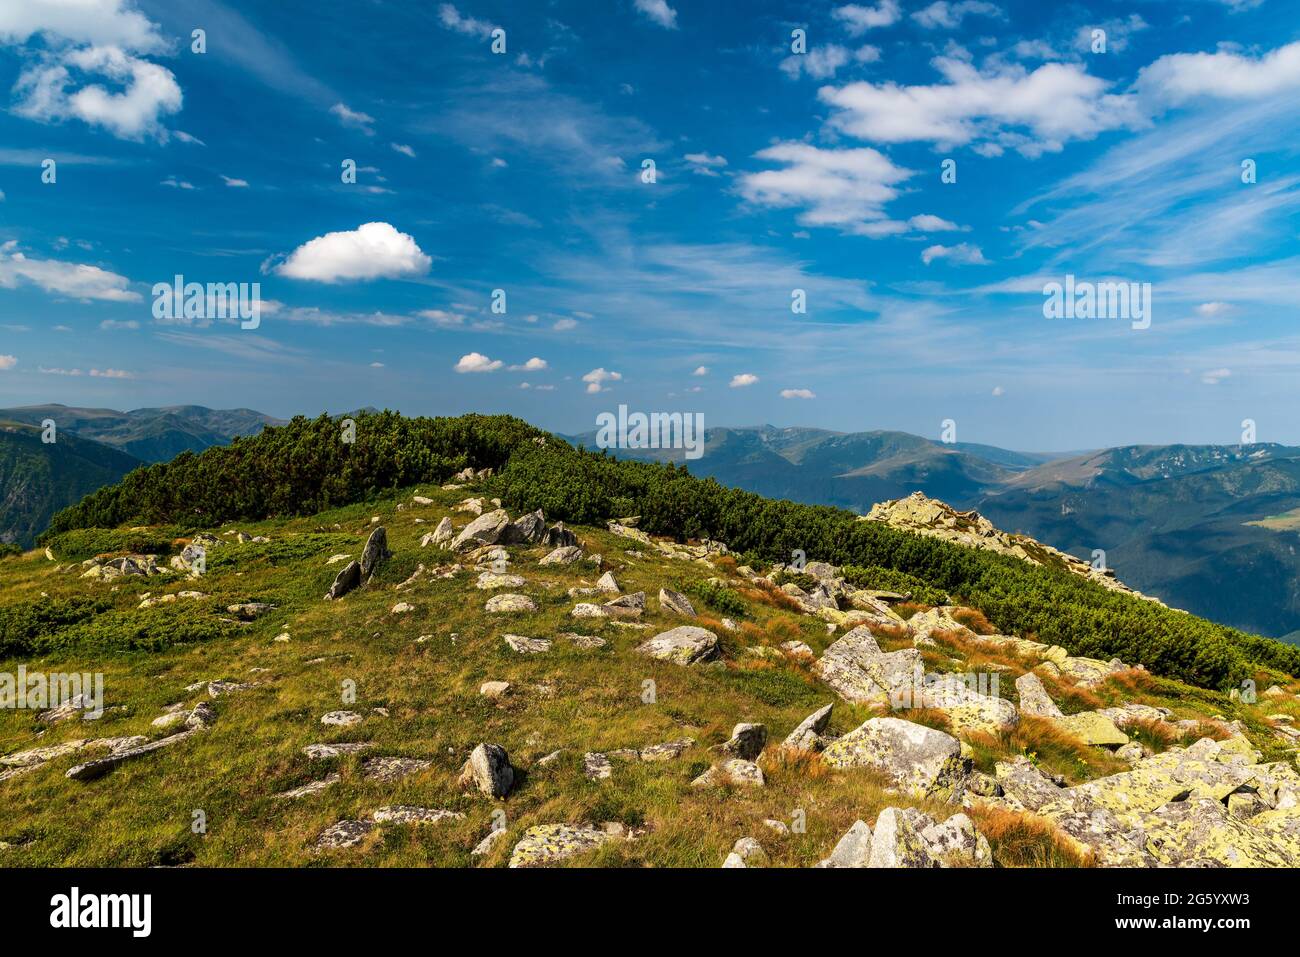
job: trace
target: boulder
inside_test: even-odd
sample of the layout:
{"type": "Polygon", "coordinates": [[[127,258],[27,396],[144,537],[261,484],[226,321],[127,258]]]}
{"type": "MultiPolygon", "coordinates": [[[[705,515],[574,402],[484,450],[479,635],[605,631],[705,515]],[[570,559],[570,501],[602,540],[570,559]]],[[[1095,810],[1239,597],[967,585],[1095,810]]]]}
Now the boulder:
{"type": "Polygon", "coordinates": [[[353,847],[363,842],[369,833],[375,829],[376,825],[372,821],[350,820],[342,820],[325,829],[318,837],[314,845],[317,850],[340,849],[353,847]]]}
{"type": "Polygon", "coordinates": [[[352,711],[342,710],[328,712],[320,718],[320,723],[327,726],[348,727],[356,725],[362,722],[363,718],[360,714],[352,711]]]}
{"type": "Polygon", "coordinates": [[[940,866],[922,832],[934,822],[928,815],[915,808],[896,808],[890,807],[880,811],[873,831],[868,866],[874,868],[928,868],[940,866]]]}
{"type": "Polygon", "coordinates": [[[387,546],[386,530],[382,525],[372,531],[363,550],[360,560],[360,574],[362,580],[368,582],[380,564],[388,559],[392,555],[387,546]]]}
{"type": "Polygon", "coordinates": [[[872,842],[872,830],[865,822],[858,820],[853,824],[836,845],[829,857],[818,864],[819,867],[830,868],[864,868],[869,866],[872,842]]]}
{"type": "Polygon", "coordinates": [[[984,684],[982,676],[933,675],[923,681],[919,705],[941,711],[947,718],[951,729],[958,732],[967,730],[995,733],[1012,728],[1019,722],[1019,713],[1012,702],[995,696],[982,694],[970,687],[973,682],[978,687],[984,684]]]}
{"type": "Polygon", "coordinates": [[[481,684],[480,689],[480,694],[490,699],[496,699],[505,696],[509,691],[511,687],[510,683],[506,681],[488,681],[481,684]]]}
{"type": "Polygon", "coordinates": [[[610,831],[590,826],[559,824],[530,826],[512,851],[509,863],[510,868],[549,866],[576,855],[594,850],[616,838],[610,831]]]}
{"type": "Polygon", "coordinates": [[[382,806],[375,810],[372,816],[375,823],[380,824],[428,824],[450,819],[462,819],[466,816],[462,813],[443,809],[437,809],[406,805],[382,806]]]}
{"type": "Polygon", "coordinates": [[[563,522],[560,522],[546,530],[542,543],[552,547],[561,547],[574,546],[578,544],[576,535],[570,530],[565,527],[563,522]]]}
{"type": "Polygon", "coordinates": [[[1129,737],[1117,728],[1109,718],[1097,712],[1081,712],[1075,714],[1053,718],[1053,725],[1089,745],[1105,747],[1118,747],[1129,743],[1129,737]]]}
{"type": "Polygon", "coordinates": [[[464,551],[484,545],[494,545],[502,542],[510,525],[509,516],[504,509],[499,508],[479,516],[469,523],[451,542],[451,549],[455,551],[464,551]]]}
{"type": "Polygon", "coordinates": [[[363,778],[384,783],[392,783],[406,777],[426,770],[432,766],[432,761],[402,757],[374,757],[365,760],[362,765],[362,774],[363,778]]]}
{"type": "Polygon", "coordinates": [[[552,645],[551,640],[526,637],[508,634],[504,636],[505,643],[514,651],[521,654],[537,654],[549,651],[552,645]]]}
{"type": "Polygon", "coordinates": [[[541,542],[545,539],[547,531],[542,510],[538,509],[533,512],[520,517],[507,528],[502,539],[507,543],[535,544],[541,542]]]}
{"type": "Polygon", "coordinates": [[[485,605],[485,610],[490,613],[528,613],[537,611],[537,605],[531,598],[518,594],[500,594],[492,597],[485,605]]]}
{"type": "Polygon", "coordinates": [[[856,704],[886,704],[911,694],[923,672],[920,652],[915,649],[905,649],[888,653],[882,651],[868,627],[856,627],[829,646],[813,667],[814,672],[844,699],[856,704]]]}
{"type": "Polygon", "coordinates": [[[582,559],[583,551],[579,546],[572,546],[561,546],[556,548],[541,559],[539,565],[570,565],[582,559]]]}
{"type": "Polygon", "coordinates": [[[636,592],[619,596],[605,603],[602,607],[606,609],[608,614],[613,617],[626,618],[640,617],[644,609],[646,596],[644,592],[636,592]]]}
{"type": "Polygon", "coordinates": [[[484,571],[479,576],[476,582],[476,588],[483,590],[491,590],[508,587],[513,588],[519,588],[525,585],[526,581],[522,576],[499,573],[491,571],[484,571]]]}
{"type": "Polygon", "coordinates": [[[741,759],[731,759],[721,765],[711,767],[691,782],[692,787],[707,787],[728,784],[736,786],[762,787],[766,784],[762,770],[754,762],[741,759]]]}
{"type": "Polygon", "coordinates": [[[658,597],[661,610],[688,617],[696,617],[696,612],[690,600],[683,594],[670,590],[661,588],[658,597]]]}
{"type": "Polygon", "coordinates": [[[719,653],[717,636],[708,630],[694,626],[680,626],[659,634],[638,646],[635,652],[657,659],[684,666],[714,659],[719,653]]]}
{"type": "Polygon", "coordinates": [[[607,754],[598,752],[587,752],[583,758],[584,775],[590,780],[595,781],[609,779],[612,775],[612,764],[607,754]]]}
{"type": "Polygon", "coordinates": [[[334,600],[342,597],[359,586],[362,580],[360,562],[353,560],[346,565],[338,574],[326,595],[326,600],[334,600]]]}
{"type": "Polygon", "coordinates": [[[1016,679],[1015,685],[1019,696],[1019,708],[1021,713],[1036,716],[1054,718],[1062,717],[1062,713],[1050,696],[1039,677],[1032,672],[1027,672],[1016,679]]]}
{"type": "Polygon", "coordinates": [[[823,734],[831,716],[833,704],[828,704],[807,717],[787,736],[782,745],[783,748],[796,751],[815,752],[823,750],[828,742],[824,739],[823,734]]]}
{"type": "Polygon", "coordinates": [[[604,593],[617,595],[621,590],[612,572],[606,572],[596,581],[596,589],[604,593]]]}
{"type": "Polygon", "coordinates": [[[733,729],[731,737],[727,742],[719,746],[719,750],[734,757],[752,761],[760,755],[766,743],[768,734],[766,726],[758,723],[739,723],[733,729]]]}
{"type": "Polygon", "coordinates": [[[969,770],[967,763],[961,756],[961,746],[959,740],[944,732],[900,719],[887,717],[870,719],[853,731],[827,746],[823,753],[823,762],[831,767],[842,769],[865,767],[884,773],[896,785],[915,796],[940,795],[951,792],[960,786],[969,770]]]}
{"type": "Polygon", "coordinates": [[[476,788],[484,795],[494,798],[503,798],[509,793],[514,781],[515,773],[506,750],[497,744],[480,743],[473,751],[463,767],[457,784],[463,789],[476,788]]]}
{"type": "Polygon", "coordinates": [[[427,547],[431,545],[438,547],[446,547],[454,537],[454,528],[450,518],[444,516],[432,532],[423,536],[420,543],[421,547],[427,547]]]}

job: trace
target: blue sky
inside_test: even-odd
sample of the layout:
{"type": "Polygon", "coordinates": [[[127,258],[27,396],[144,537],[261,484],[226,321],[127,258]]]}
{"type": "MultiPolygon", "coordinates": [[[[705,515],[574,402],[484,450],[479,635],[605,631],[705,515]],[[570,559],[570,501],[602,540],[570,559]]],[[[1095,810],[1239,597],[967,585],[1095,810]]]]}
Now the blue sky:
{"type": "Polygon", "coordinates": [[[371,405],[430,415],[504,410],[561,432],[591,429],[600,411],[703,411],[707,425],[800,424],[847,430],[894,428],[938,438],[943,419],[956,420],[959,439],[1043,451],[1142,442],[1238,442],[1243,418],[1256,420],[1259,440],[1300,443],[1299,257],[1300,10],[1283,0],[1078,3],[888,0],[847,5],[679,0],[256,3],[210,0],[25,0],[0,6],[0,404],[248,406],[281,416],[371,405]],[[1044,319],[1042,286],[1065,278],[1152,283],[1151,328],[1115,319],[1044,319]],[[196,283],[261,283],[262,324],[155,319],[152,286],[178,275],[196,283]],[[191,51],[193,29],[205,30],[206,53],[191,51]],[[805,290],[807,313],[791,311],[794,289],[805,290]],[[56,182],[42,183],[44,159],[56,160],[56,182]],[[505,54],[492,52],[493,29],[505,30],[505,54]],[[805,30],[806,52],[792,53],[793,30],[805,30]],[[495,289],[506,291],[506,313],[491,311],[495,289]],[[346,159],[358,166],[355,184],[340,180],[346,159]],[[942,182],[944,160],[956,161],[956,182],[942,182]],[[1255,161],[1255,183],[1241,181],[1245,159],[1255,161]]]}

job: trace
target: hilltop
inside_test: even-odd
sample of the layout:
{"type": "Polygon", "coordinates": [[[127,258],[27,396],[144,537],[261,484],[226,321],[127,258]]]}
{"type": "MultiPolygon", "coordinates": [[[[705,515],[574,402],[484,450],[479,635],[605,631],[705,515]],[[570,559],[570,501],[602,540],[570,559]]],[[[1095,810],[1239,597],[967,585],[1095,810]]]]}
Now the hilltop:
{"type": "Polygon", "coordinates": [[[341,446],[333,419],[305,420],[138,472],[57,516],[40,549],[0,563],[0,647],[5,669],[104,672],[104,716],[0,711],[1,860],[7,864],[223,864],[812,866],[1300,864],[1297,650],[1161,607],[1064,569],[920,535],[837,510],[764,500],[666,467],[587,454],[511,418],[409,420],[387,413],[359,418],[355,445],[341,446]]]}

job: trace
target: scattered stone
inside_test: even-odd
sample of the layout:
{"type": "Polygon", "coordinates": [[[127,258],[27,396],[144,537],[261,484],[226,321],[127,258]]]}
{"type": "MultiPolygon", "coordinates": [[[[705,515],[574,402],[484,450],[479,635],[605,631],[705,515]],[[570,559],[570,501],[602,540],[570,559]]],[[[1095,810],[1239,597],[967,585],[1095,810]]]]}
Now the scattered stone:
{"type": "Polygon", "coordinates": [[[1117,728],[1109,718],[1097,712],[1082,712],[1053,719],[1053,725],[1089,745],[1105,747],[1119,747],[1129,743],[1129,737],[1117,728]]]}
{"type": "Polygon", "coordinates": [[[1032,672],[1027,672],[1016,679],[1015,685],[1019,696],[1019,708],[1022,713],[1041,717],[1058,718],[1064,715],[1051,698],[1037,675],[1032,672]]]}
{"type": "Polygon", "coordinates": [[[589,650],[598,649],[606,646],[606,640],[597,636],[586,635],[574,633],[562,633],[559,637],[568,641],[575,647],[580,649],[589,650]]]}
{"type": "Polygon", "coordinates": [[[242,620],[251,621],[274,609],[275,605],[262,602],[248,602],[229,605],[227,609],[228,613],[235,615],[242,620]]]}
{"type": "Polygon", "coordinates": [[[328,775],[324,778],[275,795],[278,799],[291,800],[297,800],[320,792],[341,781],[341,775],[336,772],[328,775]]]}
{"type": "Polygon", "coordinates": [[[690,600],[681,593],[661,588],[658,597],[661,610],[688,617],[696,617],[696,612],[690,600]]]}
{"type": "Polygon", "coordinates": [[[361,715],[353,711],[340,710],[329,712],[323,715],[320,720],[321,724],[329,726],[348,727],[361,723],[363,719],[361,715]]]}
{"type": "Polygon", "coordinates": [[[570,530],[565,527],[563,522],[559,522],[547,530],[542,544],[554,547],[574,546],[578,544],[576,535],[570,530]]]}
{"type": "Polygon", "coordinates": [[[374,747],[372,742],[339,742],[337,743],[321,743],[309,745],[303,748],[303,752],[310,760],[324,760],[363,752],[374,747]]]}
{"type": "Polygon", "coordinates": [[[511,687],[510,683],[506,681],[489,681],[483,683],[480,687],[480,694],[487,698],[495,700],[505,696],[509,691],[511,687]]]}
{"type": "Polygon", "coordinates": [[[453,551],[463,551],[483,545],[494,545],[502,542],[510,523],[509,517],[505,510],[499,508],[481,515],[469,523],[452,541],[450,546],[453,551]]]}
{"type": "Polygon", "coordinates": [[[494,596],[486,603],[485,610],[490,613],[528,613],[537,611],[537,605],[532,599],[524,595],[507,593],[494,596]]]}
{"type": "Polygon", "coordinates": [[[883,653],[870,630],[864,626],[857,626],[830,645],[813,667],[814,672],[844,699],[856,704],[888,704],[916,689],[918,676],[923,674],[921,655],[915,648],[883,653]]]}
{"type": "Polygon", "coordinates": [[[493,829],[471,850],[471,856],[477,857],[487,855],[499,840],[505,836],[507,832],[506,828],[502,827],[493,829]]]}
{"type": "Polygon", "coordinates": [[[426,770],[432,766],[432,762],[425,760],[400,757],[375,757],[364,760],[362,767],[363,778],[386,783],[396,781],[413,774],[426,770]]]}
{"type": "Polygon", "coordinates": [[[79,764],[68,770],[65,776],[70,779],[85,781],[100,777],[124,762],[153,752],[184,740],[199,730],[199,728],[188,729],[153,742],[113,753],[106,757],[79,764]]]}
{"type": "Polygon", "coordinates": [[[579,603],[571,610],[571,616],[577,618],[606,618],[610,617],[610,613],[604,606],[587,603],[579,603]]]}
{"type": "Polygon", "coordinates": [[[473,751],[462,769],[458,784],[463,789],[475,787],[484,795],[494,798],[503,798],[509,793],[514,781],[515,773],[505,749],[496,744],[480,743],[473,751]]]}
{"type": "Polygon", "coordinates": [[[539,565],[570,565],[582,558],[583,552],[579,546],[561,546],[552,551],[540,560],[539,565]]]}
{"type": "Polygon", "coordinates": [[[542,542],[545,538],[547,533],[544,516],[541,508],[521,517],[509,526],[504,536],[506,542],[534,544],[542,542]]]}
{"type": "Polygon", "coordinates": [[[527,582],[522,576],[498,573],[490,571],[480,573],[476,583],[476,588],[483,590],[492,590],[505,587],[514,588],[522,588],[527,582]]]}
{"type": "Polygon", "coordinates": [[[783,821],[772,819],[764,819],[763,824],[778,835],[785,836],[790,833],[789,828],[783,821]]]}
{"type": "Polygon", "coordinates": [[[356,820],[342,820],[325,829],[318,837],[315,843],[315,848],[321,850],[349,848],[361,844],[367,836],[376,826],[373,822],[356,820]]]}
{"type": "Polygon", "coordinates": [[[509,863],[510,868],[548,866],[582,853],[594,850],[616,837],[604,829],[588,826],[574,826],[566,824],[547,824],[528,828],[523,837],[513,849],[509,863]]]}
{"type": "Polygon", "coordinates": [[[399,602],[392,607],[391,614],[405,614],[415,610],[416,607],[406,602],[399,602]]]}
{"type": "Polygon", "coordinates": [[[752,761],[757,759],[766,744],[768,733],[765,725],[756,723],[739,723],[733,729],[731,737],[727,742],[719,746],[719,750],[734,757],[752,761]]]}
{"type": "Polygon", "coordinates": [[[507,634],[504,638],[505,643],[515,652],[523,654],[537,654],[549,651],[552,645],[551,639],[539,639],[507,634]]]}
{"type": "Polygon", "coordinates": [[[762,787],[765,783],[763,772],[755,762],[741,759],[732,759],[719,766],[713,766],[691,782],[692,787],[707,787],[728,784],[751,787],[762,787]]]}
{"type": "Polygon", "coordinates": [[[218,680],[207,683],[207,692],[210,698],[217,698],[229,694],[241,692],[252,689],[255,685],[248,683],[241,683],[225,680],[218,680]]]}
{"type": "Polygon", "coordinates": [[[833,704],[828,704],[807,717],[797,726],[783,742],[782,747],[796,751],[817,752],[823,750],[827,743],[823,734],[831,716],[833,704]]]}
{"type": "Polygon", "coordinates": [[[382,806],[375,810],[372,816],[375,823],[380,824],[430,824],[449,819],[463,819],[465,814],[443,809],[436,809],[406,805],[382,806]]]}
{"type": "Polygon", "coordinates": [[[326,600],[335,600],[340,598],[357,588],[362,583],[361,564],[353,559],[338,573],[325,597],[326,600]]]}
{"type": "Polygon", "coordinates": [[[596,590],[610,594],[618,594],[621,590],[612,572],[606,572],[596,581],[596,590]]]}
{"type": "Polygon", "coordinates": [[[607,779],[612,776],[612,765],[609,758],[605,753],[595,752],[587,752],[583,757],[584,774],[588,779],[594,781],[607,779]]]}
{"type": "Polygon", "coordinates": [[[605,603],[602,607],[612,616],[622,618],[638,618],[644,610],[646,597],[644,592],[637,592],[619,596],[605,603]]]}
{"type": "Polygon", "coordinates": [[[887,717],[870,719],[853,731],[827,746],[823,753],[823,760],[829,767],[841,769],[868,767],[884,773],[899,787],[916,796],[942,794],[958,787],[968,771],[967,763],[961,756],[961,746],[959,740],[944,732],[900,719],[887,717]]]}
{"type": "Polygon", "coordinates": [[[696,743],[691,737],[678,740],[654,745],[640,750],[639,755],[640,760],[648,762],[660,762],[678,759],[688,749],[696,743]]]}
{"type": "Polygon", "coordinates": [[[360,560],[360,576],[363,581],[369,582],[378,566],[393,555],[387,546],[386,530],[382,525],[372,531],[363,550],[360,560]]]}
{"type": "Polygon", "coordinates": [[[657,659],[684,666],[714,659],[719,653],[717,636],[708,630],[695,626],[680,626],[659,634],[638,646],[636,652],[657,659]]]}
{"type": "Polygon", "coordinates": [[[853,824],[836,845],[829,857],[819,862],[818,867],[827,868],[864,868],[869,866],[872,843],[872,830],[865,822],[858,820],[853,824]]]}

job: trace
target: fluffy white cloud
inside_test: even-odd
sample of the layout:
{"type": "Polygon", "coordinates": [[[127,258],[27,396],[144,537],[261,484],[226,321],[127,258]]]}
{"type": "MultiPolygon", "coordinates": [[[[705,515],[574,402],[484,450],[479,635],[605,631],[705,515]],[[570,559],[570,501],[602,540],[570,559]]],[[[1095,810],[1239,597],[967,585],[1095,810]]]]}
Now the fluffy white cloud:
{"type": "Polygon", "coordinates": [[[621,373],[606,370],[602,367],[592,370],[581,378],[587,384],[586,393],[593,394],[604,391],[604,383],[612,381],[618,381],[622,379],[621,373]]]}
{"type": "Polygon", "coordinates": [[[635,0],[635,8],[652,21],[667,29],[677,29],[676,21],[677,13],[665,0],[635,0]]]}
{"type": "Polygon", "coordinates": [[[18,361],[16,357],[12,355],[0,355],[0,371],[5,371],[13,369],[17,364],[18,361]]]}
{"type": "Polygon", "coordinates": [[[1218,385],[1222,380],[1231,376],[1231,370],[1226,368],[1217,368],[1219,369],[1208,370],[1202,374],[1201,380],[1204,384],[1211,385],[1218,385]]]}
{"type": "Polygon", "coordinates": [[[783,399],[804,399],[808,400],[816,398],[815,394],[812,390],[802,388],[798,389],[783,389],[780,394],[783,399]]]}
{"type": "Polygon", "coordinates": [[[958,27],[966,15],[973,14],[988,16],[999,16],[1002,12],[996,5],[980,0],[963,0],[959,2],[951,3],[946,0],[936,0],[928,6],[914,12],[911,18],[921,26],[928,29],[940,28],[951,29],[958,27]]]}
{"type": "Polygon", "coordinates": [[[167,134],[161,124],[162,116],[180,111],[183,97],[173,74],[165,68],[127,53],[116,47],[88,47],[50,54],[20,75],[14,89],[19,98],[14,113],[41,122],[54,122],[70,119],[79,119],[90,125],[103,127],[121,139],[140,140],[150,136],[165,140],[167,134]],[[86,76],[103,76],[124,89],[113,93],[104,86],[92,83],[75,88],[74,70],[86,76]]]}
{"type": "Polygon", "coordinates": [[[423,253],[410,235],[398,231],[389,223],[372,221],[352,231],[331,232],[311,240],[294,250],[284,262],[274,269],[277,274],[291,278],[331,283],[340,281],[411,276],[426,273],[431,264],[431,258],[423,253]]]}
{"type": "Polygon", "coordinates": [[[989,262],[984,256],[979,246],[965,243],[961,243],[953,246],[933,245],[928,247],[922,251],[921,258],[924,264],[928,265],[937,260],[947,260],[956,265],[985,265],[989,262]]]}
{"type": "Polygon", "coordinates": [[[15,0],[0,5],[0,42],[23,44],[36,34],[43,34],[47,40],[62,40],[76,44],[115,47],[142,53],[159,52],[167,47],[155,24],[133,8],[134,4],[128,0],[15,0]]]}
{"type": "Polygon", "coordinates": [[[136,302],[142,299],[141,295],[128,289],[129,280],[125,277],[94,266],[58,260],[29,259],[22,253],[15,250],[14,243],[10,242],[0,246],[0,288],[16,288],[21,281],[31,282],[47,292],[79,299],[122,302],[136,302]]]}
{"type": "Polygon", "coordinates": [[[912,171],[897,166],[888,158],[873,148],[843,149],[824,149],[805,143],[786,141],[756,153],[757,158],[785,164],[784,169],[745,174],[741,178],[741,194],[751,202],[772,207],[807,207],[798,219],[802,225],[835,226],[850,232],[871,235],[906,230],[885,227],[883,205],[897,197],[896,185],[913,175],[912,171]]]}
{"type": "Polygon", "coordinates": [[[454,368],[457,373],[476,373],[491,372],[501,368],[503,364],[500,360],[493,360],[484,355],[477,352],[472,352],[461,357],[456,364],[454,368]]]}
{"type": "Polygon", "coordinates": [[[1133,97],[1106,93],[1107,81],[1089,75],[1079,63],[1046,63],[1031,71],[1019,64],[1000,63],[982,71],[960,57],[942,56],[931,61],[946,82],[930,85],[858,82],[839,87],[823,87],[819,98],[839,110],[831,120],[835,128],[863,140],[888,143],[923,141],[948,147],[977,142],[987,155],[997,155],[1010,147],[1028,156],[1060,150],[1067,141],[1091,139],[1103,131],[1132,124],[1140,117],[1133,97]]]}
{"type": "Polygon", "coordinates": [[[540,371],[545,370],[549,367],[547,361],[539,357],[532,357],[522,364],[509,366],[510,371],[540,371]]]}
{"type": "Polygon", "coordinates": [[[1163,56],[1140,71],[1134,88],[1146,99],[1169,105],[1176,105],[1201,97],[1231,100],[1243,100],[1282,95],[1300,89],[1300,40],[1255,57],[1224,50],[1214,53],[1182,53],[1163,56]]]}
{"type": "Polygon", "coordinates": [[[732,388],[739,388],[751,386],[759,381],[759,377],[753,374],[747,373],[741,373],[733,376],[728,385],[732,388]]]}
{"type": "Polygon", "coordinates": [[[849,33],[856,36],[872,28],[889,26],[901,19],[901,9],[897,0],[881,0],[875,6],[851,4],[836,8],[831,12],[834,18],[844,23],[849,33]]]}
{"type": "Polygon", "coordinates": [[[696,368],[691,375],[698,377],[705,376],[709,373],[709,367],[701,365],[696,368]]]}

